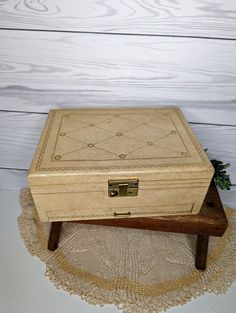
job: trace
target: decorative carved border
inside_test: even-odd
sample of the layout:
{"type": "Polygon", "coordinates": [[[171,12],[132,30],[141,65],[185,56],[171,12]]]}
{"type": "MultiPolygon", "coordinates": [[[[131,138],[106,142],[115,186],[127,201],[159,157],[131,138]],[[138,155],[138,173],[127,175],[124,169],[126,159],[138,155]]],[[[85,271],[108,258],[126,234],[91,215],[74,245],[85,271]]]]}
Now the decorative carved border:
{"type": "MultiPolygon", "coordinates": [[[[49,222],[52,221],[60,220],[61,221],[67,219],[77,219],[82,218],[80,219],[99,218],[104,218],[106,217],[110,219],[116,219],[118,218],[111,214],[113,213],[93,214],[79,214],[81,213],[76,214],[62,215],[56,215],[50,214],[54,212],[52,211],[46,211],[46,214],[49,222]]],[[[174,211],[170,209],[168,210],[148,211],[150,212],[144,211],[145,212],[140,211],[136,212],[131,212],[130,218],[134,217],[132,216],[137,216],[137,217],[141,215],[150,216],[156,217],[158,213],[158,215],[165,214],[165,215],[169,213],[169,215],[186,214],[191,214],[193,210],[194,206],[194,203],[187,203],[183,204],[179,204],[181,207],[185,205],[190,205],[191,207],[190,209],[182,210],[174,210],[174,211]]],[[[156,207],[157,206],[148,206],[148,208],[156,207]]],[[[167,205],[163,205],[160,207],[164,207],[167,206],[167,205]]],[[[131,209],[127,206],[127,210],[131,209]]],[[[168,207],[171,207],[171,205],[168,205],[168,207]]],[[[126,209],[123,206],[122,209],[126,209]]],[[[144,208],[147,209],[147,207],[144,208]]]]}
{"type": "Polygon", "coordinates": [[[45,171],[41,167],[42,160],[45,152],[46,147],[50,133],[53,123],[56,113],[55,111],[52,111],[51,116],[47,118],[51,119],[49,121],[49,123],[45,133],[44,138],[42,138],[40,139],[40,143],[43,142],[42,145],[38,158],[35,169],[37,171],[45,171]]]}
{"type": "Polygon", "coordinates": [[[178,109],[174,111],[178,114],[177,115],[182,123],[194,146],[198,152],[200,156],[203,161],[208,161],[208,160],[205,153],[204,153],[200,147],[198,142],[195,136],[189,128],[189,125],[180,111],[178,109]]]}
{"type": "MultiPolygon", "coordinates": [[[[198,152],[203,162],[193,163],[183,163],[161,164],[151,164],[145,165],[141,164],[137,165],[132,165],[110,166],[106,166],[84,167],[46,167],[42,168],[41,165],[47,144],[50,133],[55,117],[57,110],[52,110],[48,126],[45,133],[44,138],[41,139],[43,142],[35,169],[37,171],[42,171],[46,172],[55,171],[75,171],[79,170],[83,171],[87,171],[94,170],[92,171],[100,170],[104,171],[114,169],[130,169],[151,168],[155,168],[170,167],[177,168],[182,166],[193,167],[198,166],[202,164],[204,166],[209,165],[205,169],[206,171],[211,172],[212,168],[206,156],[203,151],[202,151],[196,138],[190,130],[187,121],[185,121],[184,117],[178,108],[172,108],[171,110],[175,111],[184,128],[191,140],[195,148],[198,152]]],[[[160,110],[165,110],[164,108],[160,110]]]]}

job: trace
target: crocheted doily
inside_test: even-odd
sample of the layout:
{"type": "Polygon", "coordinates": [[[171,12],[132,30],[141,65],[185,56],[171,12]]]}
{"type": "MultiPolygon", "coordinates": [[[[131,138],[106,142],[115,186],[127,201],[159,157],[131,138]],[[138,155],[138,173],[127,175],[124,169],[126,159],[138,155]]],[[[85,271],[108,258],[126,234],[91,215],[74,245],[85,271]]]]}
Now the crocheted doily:
{"type": "Polygon", "coordinates": [[[127,313],[144,313],[159,312],[172,306],[185,303],[207,292],[212,293],[224,293],[236,278],[236,211],[230,209],[226,210],[229,226],[224,236],[220,238],[216,237],[210,237],[209,253],[206,271],[199,271],[194,268],[196,236],[183,234],[174,234],[163,232],[89,225],[68,222],[64,222],[58,249],[52,252],[47,249],[47,244],[49,233],[50,223],[42,223],[38,220],[36,210],[29,189],[25,188],[21,190],[20,197],[22,212],[18,219],[19,230],[28,250],[32,255],[40,258],[46,265],[46,274],[57,288],[62,288],[71,294],[76,294],[90,303],[103,305],[108,304],[114,304],[127,313]]]}

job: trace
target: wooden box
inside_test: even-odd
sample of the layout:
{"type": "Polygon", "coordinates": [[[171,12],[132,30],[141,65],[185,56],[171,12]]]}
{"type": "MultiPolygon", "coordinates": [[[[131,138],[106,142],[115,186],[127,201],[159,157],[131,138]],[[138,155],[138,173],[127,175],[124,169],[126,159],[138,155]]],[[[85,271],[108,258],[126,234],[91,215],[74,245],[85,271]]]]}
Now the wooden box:
{"type": "Polygon", "coordinates": [[[41,221],[56,221],[117,218],[122,217],[137,217],[184,214],[195,214],[199,212],[214,172],[213,167],[185,119],[180,109],[176,108],[158,109],[95,109],[85,110],[79,109],[51,110],[46,123],[28,175],[28,181],[37,210],[41,221]]]}

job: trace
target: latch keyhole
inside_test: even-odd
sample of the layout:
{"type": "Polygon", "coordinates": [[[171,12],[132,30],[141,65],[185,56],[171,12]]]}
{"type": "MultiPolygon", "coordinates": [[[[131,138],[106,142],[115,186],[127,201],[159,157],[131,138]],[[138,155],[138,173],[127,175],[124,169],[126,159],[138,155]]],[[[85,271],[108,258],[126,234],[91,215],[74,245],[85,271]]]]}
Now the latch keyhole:
{"type": "Polygon", "coordinates": [[[109,193],[110,197],[114,197],[118,195],[118,191],[116,190],[110,190],[110,195],[109,193]]]}

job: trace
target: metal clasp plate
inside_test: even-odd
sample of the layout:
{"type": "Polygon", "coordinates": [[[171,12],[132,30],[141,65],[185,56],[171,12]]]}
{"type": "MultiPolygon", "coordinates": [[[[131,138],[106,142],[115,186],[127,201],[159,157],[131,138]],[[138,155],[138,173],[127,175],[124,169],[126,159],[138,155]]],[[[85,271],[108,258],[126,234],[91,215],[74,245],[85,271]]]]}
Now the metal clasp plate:
{"type": "Polygon", "coordinates": [[[108,193],[109,197],[132,196],[137,196],[138,192],[138,183],[139,183],[138,179],[126,179],[124,180],[109,180],[108,183],[108,193]]]}

